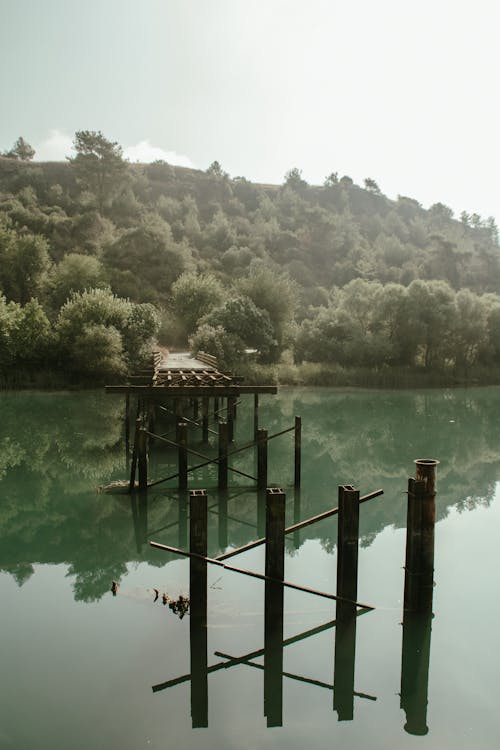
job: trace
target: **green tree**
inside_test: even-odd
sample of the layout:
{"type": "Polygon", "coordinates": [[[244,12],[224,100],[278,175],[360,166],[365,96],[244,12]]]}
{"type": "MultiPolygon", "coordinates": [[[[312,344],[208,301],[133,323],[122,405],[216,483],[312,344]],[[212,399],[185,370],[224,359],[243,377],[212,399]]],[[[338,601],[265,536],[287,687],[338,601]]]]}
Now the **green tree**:
{"type": "Polygon", "coordinates": [[[34,158],[35,154],[35,150],[23,137],[19,137],[10,151],[4,152],[4,156],[15,159],[23,161],[30,161],[34,158]]]}
{"type": "Polygon", "coordinates": [[[81,184],[95,194],[99,210],[102,213],[105,202],[110,199],[112,195],[120,186],[122,178],[126,170],[126,163],[123,158],[122,147],[116,142],[108,141],[100,131],[92,131],[84,130],[75,132],[73,145],[76,153],[75,157],[69,159],[81,184]]]}
{"type": "Polygon", "coordinates": [[[302,171],[296,167],[294,167],[285,174],[284,185],[294,190],[299,190],[307,187],[307,183],[302,177],[302,171]]]}
{"type": "Polygon", "coordinates": [[[24,365],[45,365],[50,358],[53,341],[51,325],[46,314],[38,300],[32,299],[23,307],[19,308],[11,333],[12,352],[15,359],[24,365]]]}
{"type": "Polygon", "coordinates": [[[229,333],[238,337],[243,341],[246,348],[254,348],[258,350],[262,361],[273,361],[276,357],[278,350],[278,345],[274,335],[274,331],[267,311],[258,308],[249,297],[235,297],[225,302],[222,306],[203,318],[202,323],[207,324],[214,328],[222,328],[229,333]]]}
{"type": "Polygon", "coordinates": [[[256,262],[251,265],[248,275],[237,282],[236,287],[241,294],[250,298],[258,308],[267,312],[273,328],[273,335],[280,348],[285,344],[288,330],[293,322],[298,296],[298,287],[286,272],[276,271],[264,264],[256,262]]]}
{"type": "Polygon", "coordinates": [[[96,257],[75,253],[67,253],[59,263],[52,268],[48,284],[52,304],[55,309],[60,308],[73,292],[80,292],[87,289],[107,286],[104,280],[104,270],[102,264],[96,257]]]}
{"type": "Polygon", "coordinates": [[[380,189],[377,183],[374,179],[370,178],[365,178],[364,183],[366,190],[375,194],[380,195],[381,193],[380,189]]]}
{"type": "Polygon", "coordinates": [[[47,275],[51,265],[48,242],[44,237],[28,232],[19,232],[15,230],[10,222],[4,222],[0,222],[0,287],[8,299],[24,304],[41,293],[46,283],[47,275]]]}
{"type": "Polygon", "coordinates": [[[181,319],[185,327],[186,334],[191,335],[195,330],[200,319],[222,303],[224,296],[223,287],[212,273],[200,275],[194,272],[185,272],[172,285],[170,305],[176,316],[181,319]]]}
{"type": "Polygon", "coordinates": [[[189,340],[190,350],[195,354],[200,351],[203,351],[217,357],[218,365],[222,370],[230,370],[236,366],[244,353],[245,345],[242,339],[237,335],[231,332],[226,331],[222,326],[214,326],[203,323],[197,330],[189,340]]]}

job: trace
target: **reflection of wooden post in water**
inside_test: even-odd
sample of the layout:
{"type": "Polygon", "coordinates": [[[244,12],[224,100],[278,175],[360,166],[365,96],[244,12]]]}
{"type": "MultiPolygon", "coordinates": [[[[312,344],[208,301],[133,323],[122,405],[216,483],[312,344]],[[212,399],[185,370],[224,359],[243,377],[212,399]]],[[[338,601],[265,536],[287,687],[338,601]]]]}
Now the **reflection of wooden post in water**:
{"type": "Polygon", "coordinates": [[[400,706],[405,711],[406,717],[405,731],[414,735],[424,735],[428,733],[427,718],[429,666],[430,656],[431,632],[432,613],[417,613],[405,611],[403,615],[403,625],[400,706]]]}
{"type": "Polygon", "coordinates": [[[228,483],[228,461],[227,457],[228,449],[228,427],[226,422],[219,422],[218,435],[218,489],[227,489],[228,483]]]}
{"type": "Polygon", "coordinates": [[[130,395],[128,391],[125,396],[125,412],[124,419],[125,437],[126,459],[126,465],[127,467],[130,456],[130,395]]]}
{"type": "Polygon", "coordinates": [[[257,488],[262,490],[267,488],[268,458],[268,433],[266,429],[259,429],[257,432],[257,488]]]}
{"type": "Polygon", "coordinates": [[[146,430],[141,419],[139,430],[138,428],[138,449],[137,453],[138,463],[139,485],[139,489],[146,490],[148,481],[148,438],[146,430]]]}
{"type": "Polygon", "coordinates": [[[301,484],[301,417],[297,416],[295,418],[294,443],[294,487],[299,488],[301,484]]]}
{"type": "Polygon", "coordinates": [[[187,499],[185,492],[179,492],[178,501],[178,544],[179,548],[183,549],[187,546],[188,538],[188,522],[187,499]]]}
{"type": "MultiPolygon", "coordinates": [[[[282,687],[283,669],[283,611],[284,597],[282,584],[266,580],[265,585],[264,690],[264,714],[267,718],[267,727],[282,726],[282,707],[283,691],[282,687]]],[[[266,498],[266,534],[265,575],[280,581],[284,581],[284,540],[285,518],[285,494],[279,489],[267,489],[266,498]]]]}
{"type": "Polygon", "coordinates": [[[353,719],[354,699],[354,683],[356,636],[356,610],[358,567],[359,507],[359,491],[348,485],[339,487],[338,541],[337,548],[337,595],[349,601],[336,601],[336,627],[334,669],[334,697],[333,708],[337,711],[339,721],[353,719]]]}
{"type": "Polygon", "coordinates": [[[208,443],[209,417],[209,401],[208,397],[203,397],[202,402],[202,440],[204,443],[208,443]]]}
{"type": "Polygon", "coordinates": [[[223,490],[218,492],[218,542],[220,549],[225,550],[228,545],[228,520],[227,516],[228,506],[228,492],[223,490]]]}
{"type": "MultiPolygon", "coordinates": [[[[193,727],[208,727],[208,690],[207,667],[207,563],[198,558],[190,557],[190,648],[191,670],[191,714],[193,727]]],[[[207,523],[208,519],[207,500],[206,490],[192,490],[190,494],[190,551],[202,556],[207,557],[207,523]]]]}
{"type": "Polygon", "coordinates": [[[227,396],[227,416],[228,434],[228,438],[229,442],[233,442],[234,438],[234,423],[236,408],[235,404],[236,400],[234,396],[227,396]]]}
{"type": "Polygon", "coordinates": [[[415,461],[416,465],[416,479],[410,478],[408,482],[408,501],[404,603],[404,609],[409,611],[430,613],[432,609],[434,565],[434,538],[436,483],[436,467],[440,461],[432,459],[420,459],[415,461]]]}
{"type": "Polygon", "coordinates": [[[187,441],[187,423],[180,420],[177,424],[178,461],[178,468],[179,478],[178,483],[179,489],[187,489],[188,483],[188,464],[187,441]]]}
{"type": "MultiPolygon", "coordinates": [[[[299,523],[301,520],[301,492],[300,488],[295,488],[294,493],[294,504],[293,508],[294,516],[294,525],[299,523]]],[[[298,549],[300,546],[300,530],[298,530],[293,533],[293,540],[295,548],[298,549]]]]}

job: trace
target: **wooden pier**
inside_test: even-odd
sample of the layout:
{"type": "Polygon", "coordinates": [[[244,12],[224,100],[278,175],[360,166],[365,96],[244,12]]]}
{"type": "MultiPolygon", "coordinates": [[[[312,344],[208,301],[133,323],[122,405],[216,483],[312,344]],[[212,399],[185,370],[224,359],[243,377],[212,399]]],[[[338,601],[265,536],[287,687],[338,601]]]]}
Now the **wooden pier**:
{"type": "Polygon", "coordinates": [[[293,426],[272,435],[259,426],[259,396],[277,394],[277,385],[245,385],[239,376],[219,370],[215,357],[200,351],[195,358],[186,352],[164,355],[159,352],[153,352],[149,366],[138,369],[125,384],[106,386],[106,393],[125,395],[125,435],[127,458],[130,453],[131,421],[134,417],[133,399],[136,403],[129,481],[129,490],[144,489],[177,478],[179,489],[188,489],[190,473],[207,465],[216,464],[218,468],[218,489],[227,489],[229,473],[246,476],[261,490],[266,488],[268,471],[268,441],[288,432],[294,432],[293,474],[295,487],[299,487],[301,479],[301,418],[297,416],[293,426]],[[151,480],[148,474],[149,447],[153,440],[178,451],[178,470],[173,474],[151,480]],[[234,439],[238,402],[246,395],[253,396],[253,428],[249,443],[232,451],[230,446],[234,439]],[[257,477],[253,477],[229,464],[228,459],[240,452],[254,448],[257,458],[257,477]],[[188,445],[188,426],[201,430],[202,443],[207,444],[211,433],[218,441],[217,455],[212,457],[188,445]],[[176,422],[175,440],[166,437],[154,429],[160,415],[170,415],[176,422]],[[189,467],[189,456],[202,459],[202,463],[189,467]],[[211,414],[215,423],[215,429],[210,428],[211,414]]]}

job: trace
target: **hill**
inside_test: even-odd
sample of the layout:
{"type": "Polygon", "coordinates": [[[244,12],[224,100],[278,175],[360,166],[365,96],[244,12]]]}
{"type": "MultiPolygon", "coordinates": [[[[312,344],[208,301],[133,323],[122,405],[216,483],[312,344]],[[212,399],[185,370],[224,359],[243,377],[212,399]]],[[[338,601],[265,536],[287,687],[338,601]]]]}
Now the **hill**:
{"type": "Polygon", "coordinates": [[[500,258],[496,222],[463,212],[458,221],[446,205],[438,203],[425,210],[416,199],[403,196],[394,201],[383,195],[373,179],[366,179],[364,189],[345,176],[330,175],[323,186],[307,185],[296,168],[289,171],[282,186],[255,184],[242,177],[230,178],[215,161],[206,172],[164,164],[128,164],[121,159],[121,149],[97,134],[86,135],[101,138],[104,151],[70,162],[36,162],[0,157],[0,289],[4,295],[0,308],[0,347],[5,351],[3,372],[23,360],[13,339],[28,304],[41,332],[50,330],[55,339],[43,346],[43,362],[71,362],[79,370],[90,344],[115,352],[101,367],[109,373],[123,371],[137,352],[127,339],[131,316],[142,319],[134,339],[145,342],[157,334],[160,316],[162,343],[179,346],[192,336],[231,364],[247,346],[259,349],[261,362],[277,362],[287,349],[296,359],[375,368],[393,366],[440,370],[500,363],[500,344],[496,344],[500,318],[500,258]],[[128,303],[129,313],[93,311],[86,320],[69,308],[95,307],[97,297],[100,307],[128,303]],[[61,342],[67,316],[81,319],[72,334],[61,342]]]}

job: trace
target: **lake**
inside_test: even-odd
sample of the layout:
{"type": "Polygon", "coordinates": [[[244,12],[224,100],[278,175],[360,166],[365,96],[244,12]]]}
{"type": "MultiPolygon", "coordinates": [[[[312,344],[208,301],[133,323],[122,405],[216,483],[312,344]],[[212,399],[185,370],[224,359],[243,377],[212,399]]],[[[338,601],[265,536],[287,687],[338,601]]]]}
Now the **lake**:
{"type": "MultiPolygon", "coordinates": [[[[345,651],[334,676],[335,602],[302,592],[285,589],[283,667],[271,673],[264,705],[264,583],[215,567],[208,567],[208,696],[199,693],[199,646],[191,653],[189,613],[182,618],[161,600],[164,592],[170,601],[189,595],[189,560],[149,547],[149,540],[187,549],[189,531],[187,498],[170,481],[149,490],[147,504],[125,495],[98,494],[96,487],[127,476],[122,398],[95,392],[59,393],[4,393],[0,395],[0,748],[82,750],[156,748],[324,748],[335,744],[344,748],[473,748],[488,750],[497,747],[498,656],[491,646],[500,613],[494,580],[500,567],[500,495],[499,388],[391,392],[282,388],[278,396],[261,397],[260,424],[273,434],[292,425],[296,414],[302,417],[302,488],[293,491],[293,436],[287,433],[269,443],[269,484],[285,490],[287,526],[336,506],[338,484],[353,484],[363,495],[381,487],[385,494],[360,506],[359,600],[377,607],[357,617],[355,652],[345,651]],[[402,627],[407,483],[417,458],[439,458],[433,618],[406,625],[404,648],[402,627]],[[349,669],[354,669],[354,686],[349,687],[349,669]]],[[[194,474],[191,486],[208,489],[210,557],[263,535],[263,503],[244,476],[233,475],[227,494],[216,491],[216,469],[207,466],[194,474]]],[[[335,594],[337,519],[333,517],[286,537],[285,580],[335,594]]],[[[252,436],[253,401],[244,399],[238,410],[235,447],[246,443],[252,436]]],[[[162,449],[152,452],[150,476],[162,479],[175,471],[175,457],[162,449]]],[[[231,559],[231,563],[259,573],[265,569],[262,546],[231,559]]],[[[231,464],[254,476],[255,456],[246,451],[231,464]]],[[[215,438],[205,447],[192,429],[189,442],[200,452],[215,452],[215,438]]]]}

